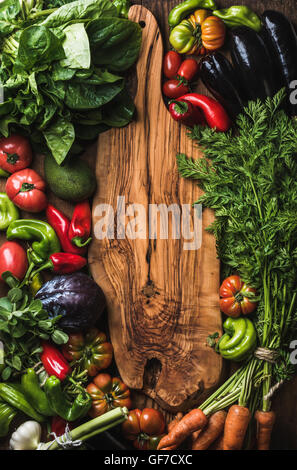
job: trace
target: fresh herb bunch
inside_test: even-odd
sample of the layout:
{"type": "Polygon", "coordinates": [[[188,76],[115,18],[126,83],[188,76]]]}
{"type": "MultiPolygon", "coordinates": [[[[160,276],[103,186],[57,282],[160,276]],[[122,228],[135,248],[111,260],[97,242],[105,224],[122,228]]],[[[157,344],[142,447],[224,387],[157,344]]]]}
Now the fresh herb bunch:
{"type": "Polygon", "coordinates": [[[286,92],[282,90],[272,99],[267,99],[265,103],[258,101],[249,103],[244,113],[238,117],[235,130],[220,134],[209,128],[195,127],[188,136],[197,142],[204,154],[201,159],[194,160],[183,155],[177,155],[179,171],[183,177],[196,179],[204,193],[197,202],[215,211],[215,222],[208,229],[216,238],[218,255],[223,264],[224,276],[237,272],[244,281],[257,289],[260,299],[258,309],[254,317],[259,339],[259,345],[277,352],[279,358],[275,364],[252,358],[225,384],[215,394],[216,398],[212,397],[205,403],[205,407],[214,406],[216,410],[238,401],[242,406],[250,405],[250,410],[260,405],[264,411],[270,410],[271,397],[266,396],[274,383],[291,378],[294,369],[289,360],[289,346],[291,339],[296,338],[297,330],[297,163],[296,155],[297,121],[288,117],[281,108],[286,92]]]}
{"type": "Polygon", "coordinates": [[[4,363],[1,367],[2,371],[2,379],[6,381],[11,377],[16,377],[25,369],[33,366],[40,362],[40,354],[42,351],[41,340],[51,340],[57,344],[65,344],[68,340],[68,335],[60,329],[57,324],[61,316],[50,319],[47,312],[43,309],[41,301],[32,299],[28,292],[26,287],[18,287],[16,283],[16,286],[11,288],[6,297],[0,298],[0,339],[4,347],[4,363]]]}
{"type": "Polygon", "coordinates": [[[0,135],[7,137],[12,131],[28,135],[35,149],[40,152],[52,154],[58,163],[62,164],[66,157],[79,154],[84,150],[87,143],[97,138],[98,134],[112,127],[121,127],[126,125],[132,120],[135,108],[132,100],[126,89],[124,72],[134,64],[138,56],[141,43],[141,27],[137,23],[121,18],[116,6],[109,0],[78,0],[71,2],[56,0],[50,3],[39,0],[4,0],[0,5],[0,80],[3,86],[4,102],[0,104],[0,135]]]}

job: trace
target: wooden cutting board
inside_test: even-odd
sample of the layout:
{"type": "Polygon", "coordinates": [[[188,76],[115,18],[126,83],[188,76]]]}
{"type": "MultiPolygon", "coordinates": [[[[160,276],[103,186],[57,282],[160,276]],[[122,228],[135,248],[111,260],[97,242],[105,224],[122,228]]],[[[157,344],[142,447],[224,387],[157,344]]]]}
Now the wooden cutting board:
{"type": "MultiPolygon", "coordinates": [[[[124,382],[133,389],[139,390],[155,400],[162,408],[172,411],[184,410],[205,397],[219,382],[222,370],[222,360],[206,343],[207,336],[217,331],[221,333],[221,317],[219,307],[219,263],[216,257],[215,239],[204,230],[213,220],[213,214],[209,210],[204,210],[196,230],[196,237],[202,236],[202,245],[193,249],[185,249],[187,234],[183,233],[180,239],[173,239],[171,235],[173,220],[169,215],[168,239],[162,239],[159,229],[155,239],[152,219],[149,215],[149,205],[176,205],[184,215],[185,223],[187,208],[190,214],[191,230],[195,229],[194,210],[191,205],[201,194],[197,186],[179,176],[176,164],[176,154],[180,152],[199,158],[199,153],[186,136],[186,128],[172,120],[163,101],[161,90],[161,74],[163,55],[163,46],[159,27],[153,15],[144,7],[135,5],[130,10],[129,19],[140,23],[143,29],[142,47],[137,67],[136,119],[127,128],[111,130],[99,136],[96,169],[98,189],[93,201],[93,216],[94,240],[89,251],[89,261],[92,274],[105,293],[108,306],[109,326],[118,370],[124,382]],[[120,216],[119,197],[125,198],[122,208],[127,210],[127,217],[120,216]],[[101,232],[108,229],[108,234],[101,232]],[[122,238],[117,237],[117,230],[122,238]]],[[[182,218],[182,214],[174,219],[178,225],[182,218]]]]}

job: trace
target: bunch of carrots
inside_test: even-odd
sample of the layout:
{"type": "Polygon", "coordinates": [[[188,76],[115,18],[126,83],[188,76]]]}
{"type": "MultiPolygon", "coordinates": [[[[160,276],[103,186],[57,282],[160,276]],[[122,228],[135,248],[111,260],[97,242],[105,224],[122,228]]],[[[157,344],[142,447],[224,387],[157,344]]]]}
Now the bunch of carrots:
{"type": "MultiPolygon", "coordinates": [[[[159,442],[158,450],[173,450],[180,446],[187,438],[191,438],[191,446],[192,450],[241,450],[243,445],[247,429],[251,419],[251,413],[248,408],[240,405],[232,405],[227,412],[224,410],[217,411],[209,416],[200,409],[194,409],[182,418],[178,417],[168,425],[168,434],[159,442]]],[[[256,437],[258,450],[269,450],[270,439],[275,419],[275,415],[274,411],[258,411],[254,414],[257,425],[256,437]]]]}

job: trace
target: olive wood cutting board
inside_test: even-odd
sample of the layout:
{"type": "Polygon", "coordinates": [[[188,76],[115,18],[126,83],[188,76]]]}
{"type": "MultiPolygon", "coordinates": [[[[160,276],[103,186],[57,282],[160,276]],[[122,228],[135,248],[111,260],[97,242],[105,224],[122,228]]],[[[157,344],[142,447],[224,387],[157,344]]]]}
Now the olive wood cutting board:
{"type": "Polygon", "coordinates": [[[156,239],[148,236],[150,204],[176,205],[184,210],[183,205],[188,205],[193,231],[194,227],[194,209],[190,206],[202,194],[196,185],[181,178],[177,172],[176,153],[185,153],[199,159],[199,151],[186,136],[186,128],[172,120],[163,101],[161,90],[161,74],[163,55],[162,37],[156,20],[150,11],[138,4],[130,8],[129,18],[141,24],[143,33],[142,47],[137,66],[136,119],[126,128],[110,130],[99,136],[96,169],[98,188],[93,201],[93,219],[94,237],[89,252],[90,269],[94,278],[104,291],[107,301],[110,333],[117,366],[122,379],[129,387],[143,392],[154,400],[163,408],[172,412],[186,409],[206,396],[219,382],[222,370],[222,360],[206,343],[207,335],[221,330],[221,317],[219,307],[219,263],[216,257],[215,239],[204,230],[213,220],[212,211],[204,210],[200,219],[200,231],[196,229],[196,235],[202,234],[201,248],[185,250],[186,238],[172,239],[171,232],[173,220],[169,217],[168,229],[169,239],[161,239],[158,229],[156,239]],[[120,220],[119,196],[125,199],[125,209],[130,216],[120,220]],[[139,238],[133,237],[127,226],[135,216],[139,216],[134,229],[139,238]],[[103,219],[109,236],[100,235],[100,227],[104,230],[103,219]],[[138,205],[132,213],[131,204],[138,205]],[[122,238],[117,237],[118,228],[122,238]]]}

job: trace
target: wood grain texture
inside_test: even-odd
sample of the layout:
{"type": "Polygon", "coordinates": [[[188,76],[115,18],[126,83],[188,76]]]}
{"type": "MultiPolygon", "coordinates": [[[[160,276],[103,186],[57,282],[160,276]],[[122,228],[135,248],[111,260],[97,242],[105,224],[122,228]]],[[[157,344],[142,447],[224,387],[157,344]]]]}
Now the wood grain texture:
{"type": "Polygon", "coordinates": [[[198,151],[186,136],[186,129],[172,120],[163,101],[160,84],[163,55],[162,41],[156,20],[147,9],[134,5],[130,11],[130,18],[144,25],[142,48],[137,67],[138,86],[135,101],[137,112],[136,120],[124,129],[114,129],[99,136],[96,172],[98,189],[93,201],[93,217],[95,237],[89,252],[89,261],[92,274],[105,293],[108,304],[109,325],[117,366],[124,382],[131,388],[143,391],[165,408],[174,411],[185,409],[202,399],[220,380],[222,363],[220,357],[206,345],[206,337],[215,331],[221,331],[221,318],[218,304],[219,266],[215,250],[215,239],[204,230],[213,220],[213,214],[207,210],[203,211],[202,222],[203,237],[201,249],[184,250],[185,239],[171,239],[172,218],[169,218],[169,239],[160,239],[160,232],[155,239],[148,239],[148,222],[149,206],[154,204],[177,205],[178,209],[195,201],[201,193],[196,185],[179,178],[175,156],[178,151],[198,157],[198,151]],[[145,208],[144,221],[147,225],[143,239],[130,239],[126,231],[125,239],[96,239],[98,225],[102,215],[98,214],[97,204],[108,204],[117,212],[117,196],[125,197],[126,204],[140,204],[145,208]],[[156,368],[151,367],[154,360],[160,364],[159,373],[155,376],[156,368]]]}

